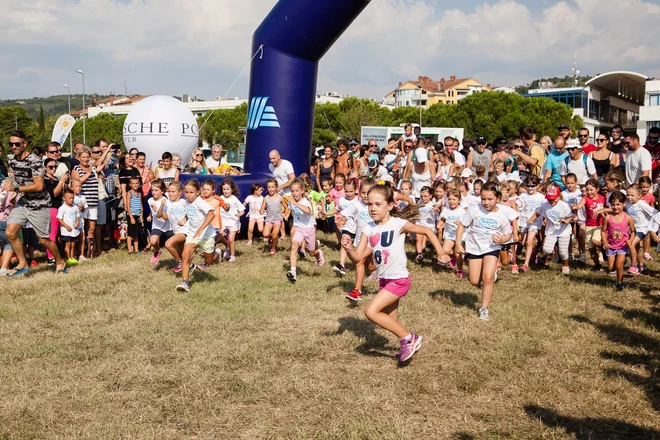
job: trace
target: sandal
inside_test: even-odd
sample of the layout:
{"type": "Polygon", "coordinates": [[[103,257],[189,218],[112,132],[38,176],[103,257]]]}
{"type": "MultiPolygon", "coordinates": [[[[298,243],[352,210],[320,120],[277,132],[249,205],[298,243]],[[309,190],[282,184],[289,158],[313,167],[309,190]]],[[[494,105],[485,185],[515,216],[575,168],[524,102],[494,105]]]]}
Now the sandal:
{"type": "Polygon", "coordinates": [[[56,271],[56,275],[64,274],[68,274],[69,272],[69,268],[67,267],[62,268],[64,269],[57,269],[56,271]]]}
{"type": "Polygon", "coordinates": [[[26,274],[30,271],[29,267],[25,267],[25,268],[18,269],[14,269],[14,271],[6,274],[9,277],[13,277],[21,275],[26,274]]]}

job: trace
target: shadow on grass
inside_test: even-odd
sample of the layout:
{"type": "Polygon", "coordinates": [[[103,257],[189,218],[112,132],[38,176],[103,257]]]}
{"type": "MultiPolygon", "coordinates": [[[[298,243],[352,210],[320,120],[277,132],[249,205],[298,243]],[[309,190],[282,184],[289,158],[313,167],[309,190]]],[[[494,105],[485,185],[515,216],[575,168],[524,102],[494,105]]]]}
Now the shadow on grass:
{"type": "Polygon", "coordinates": [[[452,435],[452,440],[475,440],[474,436],[468,433],[462,432],[457,432],[452,435]]]}
{"type": "MultiPolygon", "coordinates": [[[[615,279],[608,276],[606,272],[594,273],[595,272],[578,273],[572,272],[568,278],[573,282],[579,282],[591,285],[596,285],[604,287],[611,287],[614,291],[615,279]]],[[[657,280],[647,275],[642,275],[634,277],[626,276],[623,281],[625,286],[628,288],[634,288],[640,290],[645,295],[649,295],[653,290],[653,282],[657,282],[657,280]]]]}
{"type": "Polygon", "coordinates": [[[529,404],[524,407],[526,414],[530,417],[537,419],[550,428],[561,428],[569,434],[573,434],[577,440],[614,439],[633,439],[637,440],[642,439],[656,439],[660,440],[660,431],[654,429],[641,427],[627,422],[614,419],[596,418],[578,418],[560,415],[556,410],[529,404]]]}
{"type": "Polygon", "coordinates": [[[630,310],[614,305],[607,303],[603,306],[609,310],[621,313],[622,317],[629,320],[637,320],[641,321],[646,325],[653,328],[656,331],[660,332],[660,316],[657,312],[658,308],[654,308],[651,310],[655,313],[650,313],[645,311],[636,309],[630,310]]]}
{"type": "MultiPolygon", "coordinates": [[[[642,389],[651,405],[656,411],[660,411],[660,377],[656,374],[660,367],[660,339],[647,335],[621,325],[605,324],[598,324],[581,315],[574,315],[570,318],[578,322],[591,325],[610,341],[635,350],[643,350],[645,353],[618,353],[609,351],[599,353],[602,358],[616,361],[628,367],[643,368],[648,375],[642,375],[617,368],[610,368],[604,371],[609,377],[622,377],[632,384],[642,389]]],[[[607,304],[607,308],[621,313],[624,318],[632,320],[641,315],[645,319],[657,325],[659,317],[649,313],[636,310],[630,310],[607,304]]]]}
{"type": "Polygon", "coordinates": [[[387,347],[389,340],[376,332],[376,326],[372,323],[364,319],[360,319],[353,317],[343,317],[339,319],[339,328],[334,332],[325,333],[325,336],[335,336],[340,335],[346,332],[350,332],[365,341],[354,349],[356,352],[371,357],[382,357],[395,358],[392,354],[385,353],[381,350],[392,351],[393,347],[387,347]]]}
{"type": "Polygon", "coordinates": [[[429,295],[432,299],[445,298],[449,299],[454,306],[468,308],[466,309],[474,310],[476,309],[475,304],[479,301],[479,297],[473,293],[463,292],[458,292],[446,290],[435,290],[437,291],[430,292],[429,295]]]}

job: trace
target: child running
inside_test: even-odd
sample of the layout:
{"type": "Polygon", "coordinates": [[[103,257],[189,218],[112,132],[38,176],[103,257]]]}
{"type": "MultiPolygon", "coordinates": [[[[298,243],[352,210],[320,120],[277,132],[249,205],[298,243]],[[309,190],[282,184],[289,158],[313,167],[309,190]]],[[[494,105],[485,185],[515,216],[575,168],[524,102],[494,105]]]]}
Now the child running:
{"type": "Polygon", "coordinates": [[[478,313],[480,320],[490,320],[489,308],[492,299],[494,287],[494,283],[497,278],[496,271],[501,245],[509,241],[512,236],[511,224],[508,218],[500,210],[498,203],[501,196],[495,184],[488,182],[481,188],[481,204],[470,208],[462,215],[456,234],[456,253],[465,255],[468,262],[469,275],[468,279],[473,286],[481,286],[482,292],[482,303],[478,313]],[[465,234],[465,246],[461,243],[465,234]]]}
{"type": "Polygon", "coordinates": [[[601,246],[601,228],[603,219],[601,213],[605,208],[606,201],[604,196],[599,194],[600,186],[598,180],[592,178],[587,181],[585,185],[585,197],[576,205],[570,206],[576,214],[583,206],[585,209],[585,224],[586,228],[585,235],[585,241],[594,263],[594,271],[601,271],[602,267],[600,263],[599,254],[599,249],[601,246]]]}
{"type": "Polygon", "coordinates": [[[166,207],[167,199],[164,195],[166,190],[166,186],[162,179],[156,179],[151,182],[151,192],[152,196],[148,201],[148,205],[150,209],[150,214],[146,220],[152,224],[149,241],[154,250],[151,259],[151,264],[154,265],[158,264],[161,254],[161,247],[164,246],[168,239],[172,237],[172,230],[168,221],[163,218],[158,216],[158,212],[166,213],[166,207]]]}
{"type": "Polygon", "coordinates": [[[259,233],[263,234],[264,226],[264,215],[260,213],[260,209],[263,203],[263,188],[260,184],[256,183],[250,187],[250,195],[245,200],[243,205],[248,208],[248,213],[247,215],[249,219],[248,228],[248,238],[247,245],[251,246],[253,242],[253,236],[255,225],[257,226],[259,233]]]}
{"type": "MultiPolygon", "coordinates": [[[[346,181],[344,185],[344,195],[335,206],[335,211],[327,214],[336,214],[337,229],[340,230],[340,245],[343,240],[352,242],[355,238],[356,224],[355,219],[351,216],[350,218],[346,217],[345,212],[347,214],[352,211],[348,207],[360,203],[357,195],[357,191],[359,186],[359,182],[357,178],[353,178],[346,181]]],[[[346,272],[345,263],[348,256],[342,245],[340,249],[340,260],[338,265],[333,266],[332,270],[339,276],[345,276],[346,272]]]]}
{"type": "Polygon", "coordinates": [[[224,257],[230,263],[235,263],[236,259],[235,252],[236,252],[235,243],[236,234],[240,231],[240,218],[245,212],[245,208],[238,198],[239,190],[233,179],[227,178],[221,183],[222,199],[225,205],[221,212],[222,223],[224,227],[224,231],[227,231],[226,238],[229,245],[225,250],[224,257]]]}
{"type": "MultiPolygon", "coordinates": [[[[574,236],[576,236],[578,241],[578,249],[579,255],[577,260],[581,263],[586,263],[585,222],[585,212],[584,208],[578,211],[575,215],[571,227],[574,236]]],[[[565,183],[566,189],[562,193],[562,199],[571,206],[579,204],[583,197],[581,189],[577,186],[577,176],[573,173],[568,173],[565,178],[565,183]]],[[[572,249],[572,245],[570,245],[568,249],[572,249]]]]}
{"type": "Polygon", "coordinates": [[[615,271],[617,281],[614,287],[621,292],[624,288],[623,281],[625,260],[629,250],[633,245],[631,238],[635,236],[635,227],[632,217],[625,213],[624,208],[626,201],[626,196],[619,191],[615,191],[610,195],[609,202],[611,209],[610,215],[606,216],[603,222],[601,239],[608,259],[608,267],[610,274],[615,271]]]}
{"type": "MultiPolygon", "coordinates": [[[[421,217],[414,224],[428,228],[436,234],[438,233],[437,226],[440,212],[435,206],[432,197],[432,189],[428,186],[424,186],[419,190],[420,198],[420,202],[418,208],[421,217]]],[[[421,264],[424,258],[423,252],[426,247],[427,242],[427,238],[425,234],[416,235],[416,252],[415,261],[417,264],[421,264]]],[[[444,192],[443,194],[443,205],[444,203],[444,192]]]]}
{"type": "Polygon", "coordinates": [[[447,197],[447,206],[443,208],[440,217],[440,226],[443,230],[442,243],[443,251],[451,257],[450,262],[451,268],[456,267],[456,275],[459,279],[464,277],[463,264],[463,256],[454,252],[456,237],[456,233],[462,216],[466,210],[460,205],[461,199],[461,194],[459,190],[454,189],[449,191],[447,197]]]}
{"type": "Polygon", "coordinates": [[[361,231],[362,236],[357,250],[353,250],[349,243],[344,241],[343,246],[353,261],[363,261],[371,254],[376,264],[376,273],[379,280],[379,291],[373,300],[365,308],[365,316],[372,322],[396,335],[400,340],[401,347],[397,355],[400,364],[408,361],[421,346],[422,338],[409,330],[398,320],[398,310],[400,299],[406,295],[410,289],[411,283],[410,275],[406,267],[407,260],[404,245],[407,232],[426,236],[436,250],[440,262],[448,262],[449,258],[443,251],[435,234],[429,229],[409,222],[405,218],[412,216],[415,210],[412,206],[403,211],[396,209],[393,190],[387,185],[372,185],[368,193],[369,214],[375,223],[361,231]]]}
{"type": "Polygon", "coordinates": [[[65,188],[62,193],[62,204],[58,210],[57,217],[60,227],[60,232],[61,240],[64,245],[64,251],[67,265],[79,264],[75,258],[75,250],[76,242],[80,234],[79,226],[81,221],[81,214],[79,209],[74,203],[74,194],[71,189],[65,188]]]}
{"type": "MultiPolygon", "coordinates": [[[[652,207],[656,206],[655,205],[655,196],[651,193],[652,185],[652,179],[648,176],[641,176],[639,180],[640,193],[641,199],[652,207]]],[[[652,260],[649,250],[651,242],[651,237],[648,233],[646,237],[642,242],[643,254],[643,258],[646,260],[652,260]]]]}
{"type": "Polygon", "coordinates": [[[212,264],[214,256],[215,244],[215,230],[210,226],[215,215],[213,207],[204,201],[200,196],[200,187],[199,182],[195,179],[190,179],[184,185],[185,207],[185,215],[187,219],[188,231],[182,255],[182,271],[181,269],[182,280],[180,284],[176,286],[176,291],[189,292],[189,278],[197,267],[191,261],[195,251],[199,247],[203,252],[206,265],[212,264]]]}
{"type": "Polygon", "coordinates": [[[525,259],[524,263],[520,268],[520,272],[527,272],[536,247],[535,244],[535,239],[541,227],[541,220],[537,220],[535,223],[529,224],[529,220],[540,206],[545,202],[544,195],[538,192],[538,187],[541,180],[535,175],[530,175],[525,182],[525,186],[526,192],[520,195],[518,199],[518,203],[520,219],[520,223],[522,231],[522,237],[521,241],[525,244],[525,259]]]}
{"type": "Polygon", "coordinates": [[[164,206],[162,204],[157,213],[157,217],[165,220],[169,223],[168,227],[172,232],[173,235],[165,242],[165,247],[174,259],[175,263],[173,270],[176,274],[182,272],[182,258],[181,256],[188,231],[185,200],[182,199],[183,187],[179,181],[174,181],[168,185],[168,193],[169,199],[164,206]]]}
{"type": "Polygon", "coordinates": [[[265,216],[265,223],[263,232],[263,236],[269,238],[268,241],[270,248],[269,252],[271,256],[275,256],[277,252],[277,247],[280,231],[283,224],[283,211],[288,210],[286,199],[277,192],[277,182],[274,178],[266,181],[267,195],[263,200],[260,210],[260,214],[265,216]]]}
{"type": "MultiPolygon", "coordinates": [[[[200,193],[201,198],[213,208],[214,212],[214,216],[211,225],[215,232],[215,238],[216,244],[221,242],[225,247],[229,245],[222,231],[222,224],[221,213],[225,206],[225,204],[222,198],[216,194],[216,180],[208,179],[202,183],[200,193]]],[[[222,261],[222,253],[219,248],[215,250],[214,260],[222,261]]],[[[196,266],[199,270],[205,270],[209,267],[205,262],[196,266]]]]}
{"type": "Polygon", "coordinates": [[[632,217],[634,223],[635,235],[632,240],[630,248],[631,264],[628,271],[629,274],[636,275],[645,271],[645,267],[643,254],[641,250],[641,244],[647,236],[652,218],[656,212],[654,208],[641,199],[641,190],[639,184],[635,184],[627,187],[627,201],[625,209],[629,216],[632,217]]]}
{"type": "Polygon", "coordinates": [[[325,262],[322,251],[317,249],[316,228],[316,222],[314,218],[311,202],[303,196],[304,190],[306,185],[301,179],[295,178],[291,185],[291,197],[288,202],[288,207],[294,215],[293,224],[295,231],[292,240],[290,256],[290,269],[286,274],[287,278],[294,284],[297,280],[297,267],[298,249],[306,243],[309,254],[316,258],[316,265],[323,266],[325,262]]]}
{"type": "Polygon", "coordinates": [[[537,219],[546,220],[545,237],[543,244],[543,251],[546,256],[551,255],[557,244],[559,255],[562,261],[562,274],[566,275],[570,274],[570,269],[568,263],[571,231],[570,224],[573,219],[574,215],[569,205],[561,199],[561,192],[559,186],[552,184],[546,190],[546,202],[540,206],[528,221],[528,225],[532,225],[537,219]]]}

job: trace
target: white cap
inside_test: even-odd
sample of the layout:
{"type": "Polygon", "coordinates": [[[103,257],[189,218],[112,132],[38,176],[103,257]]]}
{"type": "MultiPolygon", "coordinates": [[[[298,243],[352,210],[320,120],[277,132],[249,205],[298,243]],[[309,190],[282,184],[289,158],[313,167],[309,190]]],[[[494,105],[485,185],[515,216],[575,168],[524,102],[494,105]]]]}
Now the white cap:
{"type": "Polygon", "coordinates": [[[460,178],[466,178],[474,176],[473,175],[472,170],[468,168],[464,168],[461,172],[460,178]]]}
{"type": "Polygon", "coordinates": [[[420,147],[415,149],[414,154],[417,162],[422,163],[424,163],[428,161],[428,157],[427,152],[425,148],[420,147]]]}
{"type": "Polygon", "coordinates": [[[565,149],[569,149],[574,148],[582,149],[582,147],[579,142],[580,141],[573,139],[571,139],[566,142],[565,149]]]}

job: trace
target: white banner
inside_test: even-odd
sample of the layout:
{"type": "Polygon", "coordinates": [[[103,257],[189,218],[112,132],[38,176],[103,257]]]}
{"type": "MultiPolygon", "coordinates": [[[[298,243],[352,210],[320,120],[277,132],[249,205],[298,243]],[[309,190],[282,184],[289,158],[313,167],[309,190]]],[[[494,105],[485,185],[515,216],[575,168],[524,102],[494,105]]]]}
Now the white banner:
{"type": "Polygon", "coordinates": [[[52,135],[51,140],[57,142],[61,145],[63,145],[67,137],[70,133],[76,121],[71,115],[66,114],[59,117],[55,124],[52,135]]]}

